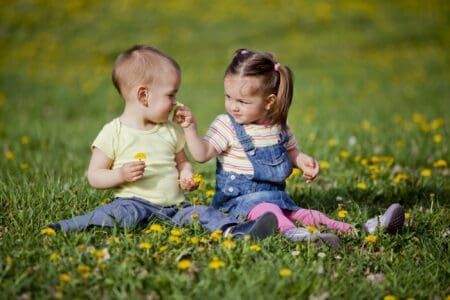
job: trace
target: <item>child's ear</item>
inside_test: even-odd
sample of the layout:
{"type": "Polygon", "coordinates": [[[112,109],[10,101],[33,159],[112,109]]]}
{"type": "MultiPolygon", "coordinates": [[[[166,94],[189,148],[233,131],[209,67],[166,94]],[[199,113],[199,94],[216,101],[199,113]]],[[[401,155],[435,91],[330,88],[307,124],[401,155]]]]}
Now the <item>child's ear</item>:
{"type": "Polygon", "coordinates": [[[150,89],[146,87],[142,86],[139,86],[137,90],[137,98],[139,102],[145,106],[149,106],[148,105],[150,94],[150,89]]]}
{"type": "Polygon", "coordinates": [[[266,98],[265,102],[266,100],[265,108],[268,112],[269,111],[276,101],[277,97],[275,96],[277,95],[271,94],[266,98]]]}

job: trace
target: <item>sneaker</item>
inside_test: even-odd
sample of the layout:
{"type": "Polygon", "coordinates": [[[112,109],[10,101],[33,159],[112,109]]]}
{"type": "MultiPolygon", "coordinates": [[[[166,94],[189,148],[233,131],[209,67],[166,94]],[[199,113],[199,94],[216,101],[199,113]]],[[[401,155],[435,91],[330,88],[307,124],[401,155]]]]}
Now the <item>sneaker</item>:
{"type": "Polygon", "coordinates": [[[310,241],[314,242],[317,247],[324,245],[328,246],[331,250],[339,247],[339,238],[333,234],[316,232],[312,233],[305,228],[299,227],[301,228],[293,228],[285,232],[284,234],[286,238],[294,242],[298,242],[301,241],[306,242],[310,241]]]}
{"type": "Polygon", "coordinates": [[[384,214],[370,219],[364,224],[364,229],[367,233],[372,234],[375,232],[378,227],[383,228],[389,233],[392,234],[396,233],[402,229],[404,223],[405,217],[404,218],[405,210],[400,204],[396,203],[391,205],[390,205],[384,214]]]}
{"type": "Polygon", "coordinates": [[[262,239],[275,233],[277,229],[278,224],[276,216],[272,213],[269,212],[264,214],[258,218],[254,220],[250,221],[227,228],[224,233],[224,237],[231,233],[235,239],[243,239],[246,234],[254,238],[262,239]]]}

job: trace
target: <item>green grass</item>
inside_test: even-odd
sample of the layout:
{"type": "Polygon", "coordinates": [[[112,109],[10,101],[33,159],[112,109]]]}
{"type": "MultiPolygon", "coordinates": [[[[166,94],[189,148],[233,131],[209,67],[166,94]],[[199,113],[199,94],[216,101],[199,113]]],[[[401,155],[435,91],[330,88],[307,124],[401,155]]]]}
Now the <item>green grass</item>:
{"type": "MultiPolygon", "coordinates": [[[[387,294],[403,299],[445,299],[450,293],[449,233],[450,217],[448,117],[450,113],[449,22],[450,5],[445,1],[268,1],[224,1],[220,4],[208,1],[165,1],[155,5],[152,1],[20,1],[0,3],[0,141],[4,154],[0,158],[0,299],[78,298],[179,299],[191,298],[266,299],[383,299],[387,294]],[[300,206],[322,210],[335,219],[341,209],[347,211],[346,221],[356,225],[381,212],[393,201],[403,205],[411,216],[402,234],[394,236],[378,233],[375,245],[366,242],[363,232],[354,237],[342,237],[339,250],[316,249],[312,245],[291,243],[277,235],[262,241],[238,241],[230,250],[225,242],[212,240],[209,234],[196,225],[184,228],[178,244],[171,235],[171,227],[163,224],[164,233],[99,229],[70,235],[42,235],[39,230],[46,224],[91,210],[113,195],[110,191],[98,191],[89,187],[84,177],[90,154],[89,146],[103,124],[121,113],[122,103],[110,81],[111,66],[118,53],[136,43],[152,44],[173,56],[182,66],[182,84],[178,98],[194,110],[203,133],[216,114],[223,112],[223,72],[234,50],[243,47],[274,52],[281,63],[290,66],[295,75],[295,94],[289,120],[302,150],[316,157],[322,164],[321,177],[309,186],[298,176],[289,180],[288,192],[300,206]],[[223,268],[210,269],[209,264],[216,257],[225,263],[223,268]],[[188,258],[193,264],[186,270],[177,269],[177,263],[188,258]],[[293,273],[285,278],[278,273],[286,267],[293,273]],[[148,251],[138,247],[143,242],[152,244],[148,251]],[[251,250],[253,244],[260,245],[260,251],[251,250]],[[365,183],[366,189],[357,188],[358,183],[365,183]]],[[[206,193],[214,187],[214,164],[194,165],[205,179],[205,187],[186,196],[192,201],[210,203],[206,193]]]]}

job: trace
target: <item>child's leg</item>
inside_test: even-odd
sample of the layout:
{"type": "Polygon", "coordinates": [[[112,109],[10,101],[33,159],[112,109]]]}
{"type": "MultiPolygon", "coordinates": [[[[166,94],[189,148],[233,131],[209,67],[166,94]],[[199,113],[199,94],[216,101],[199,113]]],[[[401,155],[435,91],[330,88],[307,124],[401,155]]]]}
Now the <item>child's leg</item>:
{"type": "Polygon", "coordinates": [[[288,230],[296,227],[294,223],[288,218],[285,215],[282,209],[280,209],[277,205],[270,203],[262,203],[257,205],[251,210],[247,216],[248,221],[249,220],[254,220],[264,214],[268,212],[269,212],[273,213],[276,217],[278,222],[278,229],[280,232],[284,232],[288,231],[288,230]]]}
{"type": "Polygon", "coordinates": [[[110,227],[117,225],[121,227],[135,227],[149,217],[145,210],[141,208],[141,204],[131,200],[118,199],[110,203],[99,207],[94,210],[83,215],[77,216],[70,219],[63,220],[50,225],[50,227],[55,228],[55,227],[65,232],[81,231],[91,226],[110,227]]]}
{"type": "Polygon", "coordinates": [[[311,225],[319,228],[324,224],[327,228],[336,230],[347,233],[353,233],[354,231],[353,226],[347,223],[342,222],[331,219],[321,212],[316,210],[306,209],[300,209],[293,212],[287,212],[286,214],[289,219],[293,221],[298,221],[302,223],[307,225],[311,225]]]}

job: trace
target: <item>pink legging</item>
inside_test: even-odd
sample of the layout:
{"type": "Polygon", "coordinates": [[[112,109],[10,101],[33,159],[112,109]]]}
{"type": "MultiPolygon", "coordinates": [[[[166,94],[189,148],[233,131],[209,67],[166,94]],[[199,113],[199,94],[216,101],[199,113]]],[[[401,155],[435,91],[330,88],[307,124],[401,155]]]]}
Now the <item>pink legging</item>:
{"type": "Polygon", "coordinates": [[[288,230],[296,227],[294,222],[298,221],[304,224],[314,226],[320,229],[323,224],[329,229],[333,229],[345,233],[353,233],[353,226],[349,224],[331,219],[321,212],[316,210],[305,209],[301,209],[294,211],[283,210],[276,205],[271,203],[262,203],[257,205],[251,210],[247,216],[247,219],[254,220],[265,213],[270,212],[276,215],[278,222],[278,230],[281,232],[285,232],[288,230]]]}

